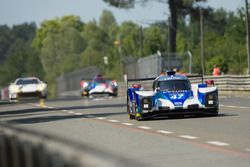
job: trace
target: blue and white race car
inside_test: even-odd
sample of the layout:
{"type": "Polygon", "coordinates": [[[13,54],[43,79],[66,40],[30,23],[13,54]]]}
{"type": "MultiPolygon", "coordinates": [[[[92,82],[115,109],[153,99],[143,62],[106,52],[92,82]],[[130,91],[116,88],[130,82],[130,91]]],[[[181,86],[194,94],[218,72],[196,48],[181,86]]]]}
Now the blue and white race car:
{"type": "Polygon", "coordinates": [[[87,97],[91,95],[102,94],[106,94],[112,96],[117,96],[118,94],[118,85],[116,81],[114,80],[106,79],[100,74],[96,76],[90,81],[89,81],[82,79],[80,83],[81,87],[81,96],[87,96],[87,97]]]}
{"type": "Polygon", "coordinates": [[[127,91],[127,111],[130,119],[141,120],[145,118],[151,118],[161,116],[168,116],[172,114],[183,114],[181,115],[190,114],[208,114],[217,115],[219,110],[218,93],[217,87],[213,86],[209,86],[206,84],[191,84],[188,78],[185,76],[177,74],[173,71],[171,71],[166,73],[168,74],[158,76],[154,81],[152,86],[153,90],[143,90],[139,84],[133,84],[127,91]]]}

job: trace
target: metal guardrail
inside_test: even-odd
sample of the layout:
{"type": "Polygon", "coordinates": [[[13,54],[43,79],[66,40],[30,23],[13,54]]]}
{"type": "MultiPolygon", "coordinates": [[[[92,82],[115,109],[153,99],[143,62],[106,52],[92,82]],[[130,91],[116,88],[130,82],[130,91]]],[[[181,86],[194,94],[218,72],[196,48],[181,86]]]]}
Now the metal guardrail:
{"type": "MultiPolygon", "coordinates": [[[[250,95],[250,75],[223,75],[219,76],[204,76],[203,79],[204,81],[209,80],[214,80],[215,85],[218,87],[219,91],[220,94],[225,95],[240,95],[244,96],[246,95],[250,95]]],[[[127,83],[121,82],[119,83],[118,84],[118,95],[120,96],[124,96],[126,95],[127,83]]],[[[142,79],[133,79],[130,81],[133,81],[143,85],[146,89],[150,89],[152,86],[152,81],[144,80],[146,81],[138,81],[142,79]]],[[[78,90],[65,92],[61,92],[60,94],[62,97],[71,96],[80,96],[80,87],[78,90]]],[[[191,82],[191,83],[195,84],[196,83],[202,83],[202,79],[203,78],[198,75],[191,75],[189,78],[191,82]]]]}
{"type": "Polygon", "coordinates": [[[115,166],[124,167],[129,167],[133,166],[137,167],[146,166],[145,164],[138,163],[127,159],[98,150],[89,146],[75,143],[71,141],[53,136],[41,134],[37,132],[23,128],[19,128],[2,123],[0,123],[0,166],[3,167],[86,167],[117,167],[115,166]]]}
{"type": "Polygon", "coordinates": [[[222,76],[215,77],[213,76],[207,76],[203,78],[206,80],[214,80],[215,85],[217,86],[220,91],[250,91],[250,76],[248,75],[243,76],[231,75],[224,75],[222,76]]]}

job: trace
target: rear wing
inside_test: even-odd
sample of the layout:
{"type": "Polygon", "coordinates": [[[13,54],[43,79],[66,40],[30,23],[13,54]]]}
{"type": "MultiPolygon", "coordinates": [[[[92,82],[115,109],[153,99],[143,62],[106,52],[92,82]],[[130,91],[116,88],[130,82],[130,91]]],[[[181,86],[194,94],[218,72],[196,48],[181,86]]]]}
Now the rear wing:
{"type": "MultiPolygon", "coordinates": [[[[189,75],[184,75],[191,81],[193,81],[197,83],[204,83],[204,79],[203,75],[199,74],[191,74],[189,75]]],[[[150,81],[155,80],[158,76],[155,77],[146,78],[142,78],[128,79],[127,80],[127,87],[128,85],[129,82],[142,81],[150,81]]]]}
{"type": "MultiPolygon", "coordinates": [[[[143,78],[127,79],[127,91],[129,87],[129,83],[134,82],[136,82],[138,85],[138,81],[140,86],[143,82],[143,87],[148,90],[152,89],[152,80],[153,82],[158,76],[157,77],[143,78]],[[151,82],[149,82],[150,80],[151,82]]],[[[191,75],[186,75],[186,76],[190,81],[190,82],[194,84],[195,83],[202,83],[202,84],[204,83],[204,79],[203,75],[197,74],[193,74],[191,75]]],[[[130,84],[131,86],[134,84],[130,84]]],[[[128,94],[127,97],[128,99],[128,94]]]]}

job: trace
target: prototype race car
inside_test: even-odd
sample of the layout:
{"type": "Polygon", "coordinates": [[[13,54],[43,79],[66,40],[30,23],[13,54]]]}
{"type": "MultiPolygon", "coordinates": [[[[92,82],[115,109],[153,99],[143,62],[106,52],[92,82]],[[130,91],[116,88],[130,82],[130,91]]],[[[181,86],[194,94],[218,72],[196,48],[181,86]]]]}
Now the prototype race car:
{"type": "Polygon", "coordinates": [[[47,98],[47,84],[35,77],[26,77],[22,78],[17,78],[14,83],[11,83],[9,87],[9,99],[11,100],[15,100],[26,97],[34,97],[43,98],[47,98]]]}
{"type": "Polygon", "coordinates": [[[88,96],[96,94],[106,94],[112,96],[117,96],[118,94],[118,85],[116,81],[114,80],[105,79],[102,75],[97,75],[90,81],[85,80],[81,80],[81,84],[80,82],[81,88],[81,96],[88,96]]]}
{"type": "MultiPolygon", "coordinates": [[[[158,77],[154,80],[152,90],[144,91],[139,84],[133,84],[127,91],[127,111],[130,119],[141,120],[145,118],[151,118],[159,116],[168,116],[172,114],[183,114],[181,115],[190,114],[210,114],[217,115],[219,108],[218,95],[218,91],[217,87],[213,86],[209,86],[206,84],[193,84],[191,85],[189,80],[186,76],[175,74],[175,71],[171,71],[166,74],[158,77]]],[[[129,81],[135,81],[134,79],[129,81]]]]}

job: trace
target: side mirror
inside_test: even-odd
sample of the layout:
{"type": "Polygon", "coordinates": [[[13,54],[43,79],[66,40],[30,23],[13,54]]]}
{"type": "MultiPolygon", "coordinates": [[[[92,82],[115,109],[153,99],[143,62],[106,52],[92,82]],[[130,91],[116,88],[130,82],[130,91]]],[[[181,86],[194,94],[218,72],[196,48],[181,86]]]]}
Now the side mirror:
{"type": "Polygon", "coordinates": [[[207,80],[204,82],[208,85],[206,86],[214,86],[215,84],[214,85],[214,80],[207,80]]]}
{"type": "Polygon", "coordinates": [[[140,89],[141,87],[141,85],[139,84],[134,84],[133,83],[132,88],[135,88],[140,89]]]}

